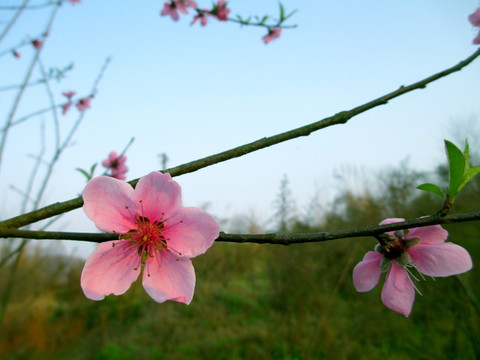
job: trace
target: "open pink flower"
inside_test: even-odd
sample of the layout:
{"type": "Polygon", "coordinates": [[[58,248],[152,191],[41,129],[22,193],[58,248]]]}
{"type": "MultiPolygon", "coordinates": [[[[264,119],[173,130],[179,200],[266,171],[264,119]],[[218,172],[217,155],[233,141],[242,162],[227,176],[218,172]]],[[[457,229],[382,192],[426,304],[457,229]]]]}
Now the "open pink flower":
{"type": "MultiPolygon", "coordinates": [[[[357,264],[353,271],[353,282],[357,291],[364,292],[372,290],[378,283],[382,272],[387,273],[381,296],[384,305],[396,312],[408,317],[411,311],[415,296],[415,287],[410,277],[411,269],[415,269],[422,274],[434,277],[444,277],[465,272],[472,268],[472,261],[468,252],[463,248],[455,244],[445,241],[449,233],[439,225],[408,229],[408,234],[404,235],[404,231],[388,232],[390,238],[386,246],[377,245],[376,251],[368,251],[361,262],[357,264]]],[[[393,218],[384,220],[379,224],[388,224],[402,221],[405,219],[393,218]]]]}
{"type": "Polygon", "coordinates": [[[204,10],[197,10],[197,13],[194,17],[190,25],[194,25],[197,20],[200,20],[200,22],[202,26],[206,26],[208,21],[208,16],[213,16],[209,13],[209,9],[205,8],[204,10]]]}
{"type": "Polygon", "coordinates": [[[73,5],[74,5],[81,2],[81,0],[67,0],[73,5]]]}
{"type": "Polygon", "coordinates": [[[188,14],[187,7],[196,8],[198,4],[192,0],[173,0],[165,2],[163,9],[160,14],[162,16],[170,16],[174,21],[178,21],[179,17],[178,11],[179,12],[184,14],[188,14]]]}
{"type": "Polygon", "coordinates": [[[230,10],[227,6],[227,1],[225,0],[218,0],[215,6],[213,13],[220,21],[227,21],[230,10]]]}
{"type": "Polygon", "coordinates": [[[76,104],[77,109],[80,111],[82,111],[86,109],[90,108],[90,98],[81,98],[76,104]]]}
{"type": "Polygon", "coordinates": [[[100,243],[95,251],[87,260],[81,276],[81,286],[86,296],[93,300],[101,300],[108,294],[120,295],[126,292],[131,285],[138,277],[143,266],[142,284],[145,290],[157,303],[170,300],[189,304],[193,297],[195,282],[195,272],[190,259],[204,253],[219,235],[219,226],[212,217],[201,209],[193,207],[182,207],[180,186],[167,174],[152,172],[138,181],[135,190],[126,182],[110,177],[100,176],[89,181],[83,193],[84,211],[101,231],[120,233],[119,240],[100,243]]]}
{"type": "Polygon", "coordinates": [[[282,32],[282,28],[274,27],[270,27],[272,28],[269,28],[268,34],[263,37],[263,40],[265,44],[267,44],[273,40],[276,39],[280,37],[282,32]]]}
{"type": "Polygon", "coordinates": [[[107,159],[103,160],[102,165],[108,169],[111,169],[111,176],[117,179],[122,180],[126,179],[125,175],[129,168],[125,164],[127,158],[124,154],[119,157],[115,151],[111,151],[107,159]]]}

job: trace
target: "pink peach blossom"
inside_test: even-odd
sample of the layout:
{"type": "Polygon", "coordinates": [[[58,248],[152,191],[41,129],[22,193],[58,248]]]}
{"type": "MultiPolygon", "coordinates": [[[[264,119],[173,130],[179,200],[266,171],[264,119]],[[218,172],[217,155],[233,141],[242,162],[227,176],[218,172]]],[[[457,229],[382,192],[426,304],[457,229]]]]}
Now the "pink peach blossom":
{"type": "Polygon", "coordinates": [[[12,52],[14,57],[19,58],[20,58],[21,55],[18,51],[14,50],[12,52]]]}
{"type": "Polygon", "coordinates": [[[65,115],[71,106],[72,104],[73,103],[69,101],[69,102],[63,104],[62,107],[62,115],[65,115]]]}
{"type": "Polygon", "coordinates": [[[103,160],[102,165],[108,169],[111,169],[112,174],[110,175],[113,177],[120,180],[125,180],[126,178],[125,174],[128,170],[128,168],[125,164],[127,158],[124,154],[119,157],[115,151],[111,151],[107,159],[103,160]]]}
{"type": "Polygon", "coordinates": [[[164,7],[161,12],[160,15],[163,16],[171,16],[171,17],[174,21],[178,21],[179,17],[176,4],[174,1],[167,1],[166,3],[165,1],[164,7]]]}
{"type": "Polygon", "coordinates": [[[62,92],[62,95],[70,99],[71,98],[74,96],[75,96],[76,92],[74,91],[68,91],[66,92],[62,92]]]}
{"type": "Polygon", "coordinates": [[[473,39],[473,44],[479,45],[480,43],[480,30],[479,32],[476,37],[476,38],[473,39]]]}
{"type": "Polygon", "coordinates": [[[276,39],[280,37],[282,32],[282,28],[274,27],[270,27],[272,28],[269,28],[268,34],[263,37],[263,40],[265,44],[267,44],[273,40],[276,39]]]}
{"type": "Polygon", "coordinates": [[[227,1],[225,0],[218,0],[215,7],[214,16],[215,14],[219,21],[226,21],[228,20],[228,16],[230,12],[230,10],[231,9],[227,8],[227,1]]]}
{"type": "MultiPolygon", "coordinates": [[[[372,290],[378,283],[382,272],[387,273],[381,296],[383,304],[392,310],[408,317],[411,311],[415,296],[415,287],[410,277],[411,272],[414,268],[421,274],[434,277],[445,277],[466,272],[472,268],[472,261],[468,252],[463,248],[455,244],[445,241],[449,233],[439,225],[408,229],[408,234],[404,235],[404,231],[388,232],[390,239],[385,246],[377,245],[376,251],[368,251],[361,262],[357,264],[353,271],[353,282],[357,291],[364,292],[372,290]]],[[[393,218],[384,220],[379,224],[388,224],[403,221],[403,219],[393,218]]]]}
{"type": "Polygon", "coordinates": [[[81,98],[76,104],[77,109],[80,111],[82,111],[88,108],[90,108],[90,98],[81,98]]]}
{"type": "Polygon", "coordinates": [[[142,283],[145,290],[155,301],[160,303],[168,300],[189,304],[193,297],[195,282],[195,272],[190,259],[204,253],[219,235],[219,227],[215,220],[203,210],[193,207],[182,207],[180,186],[167,174],[153,172],[139,180],[134,190],[128,183],[110,177],[100,176],[89,181],[83,193],[84,211],[101,231],[119,233],[119,240],[100,243],[95,251],[87,260],[81,275],[81,286],[85,295],[92,300],[101,300],[108,294],[120,295],[126,292],[131,285],[138,277],[143,267],[142,283]]]}
{"type": "Polygon", "coordinates": [[[165,2],[163,9],[160,14],[162,16],[170,16],[174,21],[178,21],[179,17],[178,11],[179,12],[184,14],[188,14],[187,7],[196,8],[198,4],[192,0],[173,0],[165,2]]]}
{"type": "Polygon", "coordinates": [[[473,26],[479,26],[480,28],[480,6],[476,11],[468,16],[468,20],[470,21],[473,26]]]}
{"type": "Polygon", "coordinates": [[[196,21],[200,19],[200,22],[202,26],[206,26],[208,21],[208,16],[213,16],[209,13],[209,9],[205,8],[204,10],[197,10],[197,14],[195,15],[190,25],[194,25],[196,21]]]}
{"type": "Polygon", "coordinates": [[[35,49],[40,49],[43,44],[42,40],[38,39],[35,39],[31,41],[32,44],[35,49]]]}
{"type": "Polygon", "coordinates": [[[67,0],[73,5],[74,5],[81,2],[81,0],[67,0]]]}

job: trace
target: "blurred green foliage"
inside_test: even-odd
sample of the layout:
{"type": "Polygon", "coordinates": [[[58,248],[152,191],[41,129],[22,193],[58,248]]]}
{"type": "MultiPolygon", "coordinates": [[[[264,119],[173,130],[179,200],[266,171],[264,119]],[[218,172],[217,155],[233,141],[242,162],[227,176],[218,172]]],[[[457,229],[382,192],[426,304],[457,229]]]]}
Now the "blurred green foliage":
{"type": "MultiPolygon", "coordinates": [[[[360,238],[286,247],[269,245],[216,243],[204,256],[194,259],[197,281],[194,300],[190,306],[169,302],[157,305],[143,290],[139,280],[124,296],[110,296],[98,303],[84,298],[79,282],[83,262],[74,258],[48,255],[38,248],[22,253],[0,334],[0,359],[92,359],[96,360],[159,359],[287,359],[480,359],[479,283],[480,271],[477,265],[480,258],[480,223],[473,222],[446,226],[450,234],[450,240],[466,248],[474,260],[474,270],[458,277],[427,279],[416,284],[423,296],[417,294],[411,317],[406,318],[384,307],[380,298],[381,284],[369,293],[357,293],[352,285],[352,269],[375,244],[374,238],[360,238]]],[[[308,222],[298,215],[293,219],[284,213],[277,227],[288,232],[312,232],[375,224],[388,217],[416,217],[435,212],[442,206],[442,201],[431,194],[414,189],[426,176],[403,167],[385,171],[363,191],[354,192],[346,188],[335,200],[330,209],[307,214],[308,222]]],[[[452,212],[476,210],[480,201],[480,182],[475,178],[459,196],[452,212]]],[[[284,179],[281,184],[277,214],[289,208],[288,180],[284,179]]],[[[5,290],[12,262],[1,268],[0,291],[5,290]]],[[[438,168],[436,183],[445,182],[445,169],[438,168]]]]}

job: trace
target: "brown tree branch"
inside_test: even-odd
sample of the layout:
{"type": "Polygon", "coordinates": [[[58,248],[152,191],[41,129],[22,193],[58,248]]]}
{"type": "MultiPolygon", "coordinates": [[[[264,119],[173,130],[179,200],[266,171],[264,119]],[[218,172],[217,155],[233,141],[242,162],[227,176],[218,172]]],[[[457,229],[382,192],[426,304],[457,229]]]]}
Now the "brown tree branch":
{"type": "MultiPolygon", "coordinates": [[[[386,232],[417,227],[422,227],[439,224],[446,224],[480,220],[480,211],[467,213],[455,214],[442,217],[437,215],[408,220],[401,222],[383,225],[368,226],[364,227],[305,234],[288,235],[272,233],[264,234],[228,234],[221,232],[216,242],[248,243],[284,245],[318,242],[347,238],[371,236],[375,236],[386,232]]],[[[40,239],[63,240],[72,240],[94,242],[98,243],[118,239],[120,235],[112,233],[84,233],[68,232],[36,231],[22,230],[0,227],[0,238],[17,238],[40,239]]]]}
{"type": "MultiPolygon", "coordinates": [[[[480,48],[468,57],[454,66],[407,86],[401,86],[396,90],[369,102],[347,111],[344,111],[305,126],[262,139],[216,154],[168,169],[162,172],[170,173],[173,177],[193,172],[206,167],[244,155],[289,140],[303,136],[307,136],[314,132],[330,126],[347,123],[353,117],[378,106],[387,104],[391,100],[414,90],[426,88],[427,85],[439,79],[447,76],[464,68],[480,56],[480,48]]],[[[0,222],[0,227],[18,228],[47,218],[67,212],[82,206],[84,200],[80,197],[67,201],[53,204],[29,213],[17,216],[0,222]]],[[[138,178],[129,182],[133,187],[138,182],[138,178]]]]}

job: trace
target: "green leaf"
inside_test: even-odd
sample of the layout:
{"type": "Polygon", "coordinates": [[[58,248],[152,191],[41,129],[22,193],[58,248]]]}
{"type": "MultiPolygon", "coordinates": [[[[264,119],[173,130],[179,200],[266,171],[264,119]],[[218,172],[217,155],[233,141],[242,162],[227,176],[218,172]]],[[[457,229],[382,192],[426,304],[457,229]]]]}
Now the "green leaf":
{"type": "Polygon", "coordinates": [[[283,21],[287,20],[289,18],[297,12],[297,8],[295,11],[294,9],[291,13],[284,17],[283,21]]]}
{"type": "Polygon", "coordinates": [[[92,179],[91,178],[91,176],[84,170],[80,168],[76,168],[76,170],[83,174],[87,179],[88,180],[92,179]]]}
{"type": "Polygon", "coordinates": [[[479,173],[480,173],[480,166],[476,166],[472,168],[469,167],[468,171],[465,175],[463,180],[458,190],[459,191],[475,176],[479,173]]]}
{"type": "Polygon", "coordinates": [[[284,19],[284,8],[281,2],[279,3],[280,11],[280,21],[281,23],[284,19]]]}
{"type": "Polygon", "coordinates": [[[90,179],[93,177],[95,169],[96,169],[97,163],[94,163],[90,169],[90,179]]]}
{"type": "Polygon", "coordinates": [[[445,199],[445,195],[443,191],[440,188],[440,187],[434,184],[430,183],[425,183],[418,186],[417,185],[417,189],[418,189],[432,193],[439,196],[443,199],[445,199]]]}
{"type": "Polygon", "coordinates": [[[448,194],[453,198],[455,197],[459,190],[462,183],[465,167],[465,160],[464,155],[461,150],[448,140],[445,140],[445,144],[447,156],[449,164],[449,185],[448,194]]]}

